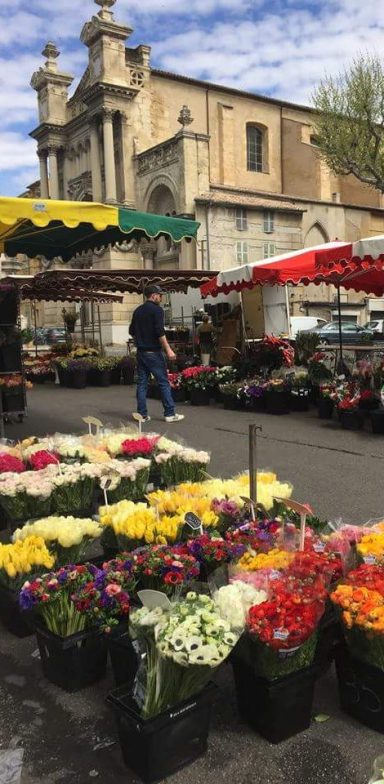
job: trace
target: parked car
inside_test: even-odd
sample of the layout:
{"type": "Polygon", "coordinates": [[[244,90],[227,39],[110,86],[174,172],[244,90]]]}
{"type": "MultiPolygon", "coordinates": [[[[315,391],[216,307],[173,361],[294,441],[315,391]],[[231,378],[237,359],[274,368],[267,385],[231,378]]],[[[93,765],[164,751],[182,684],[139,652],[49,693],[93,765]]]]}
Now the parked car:
{"type": "MultiPolygon", "coordinates": [[[[342,322],[341,328],[342,336],[342,340],[344,344],[353,344],[357,345],[361,343],[365,343],[373,340],[374,334],[371,330],[360,326],[353,322],[342,322]]],[[[317,333],[319,338],[319,344],[327,345],[328,344],[337,344],[339,341],[339,325],[337,321],[331,322],[322,327],[310,331],[317,333]]]]}
{"type": "Polygon", "coordinates": [[[312,331],[316,329],[326,325],[328,323],[325,319],[316,317],[306,316],[294,316],[290,318],[290,333],[292,339],[296,338],[298,332],[307,331],[312,331]]]}
{"type": "Polygon", "coordinates": [[[384,319],[378,319],[368,322],[364,327],[373,331],[375,340],[384,340],[384,319]]]}
{"type": "Polygon", "coordinates": [[[48,328],[47,331],[46,341],[48,344],[52,344],[66,342],[68,336],[67,332],[65,328],[48,328]]]}

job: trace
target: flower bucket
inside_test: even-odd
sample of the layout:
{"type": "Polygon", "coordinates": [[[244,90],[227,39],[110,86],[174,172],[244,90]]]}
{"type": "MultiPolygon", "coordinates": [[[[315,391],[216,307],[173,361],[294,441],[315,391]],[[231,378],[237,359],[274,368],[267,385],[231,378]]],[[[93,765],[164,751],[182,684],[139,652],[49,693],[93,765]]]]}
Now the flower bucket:
{"type": "Polygon", "coordinates": [[[371,425],[372,429],[372,433],[377,434],[384,435],[384,409],[380,409],[371,413],[370,416],[371,425]]]}
{"type": "Polygon", "coordinates": [[[110,386],[110,369],[105,369],[101,370],[96,368],[91,368],[87,374],[87,379],[91,386],[100,387],[106,387],[110,386]]]}
{"type": "Polygon", "coordinates": [[[131,684],[135,678],[139,663],[138,653],[136,651],[127,628],[126,622],[123,627],[124,631],[118,630],[113,630],[108,636],[108,644],[110,657],[116,686],[131,684]]]}
{"type": "Polygon", "coordinates": [[[336,656],[336,667],[340,704],[343,711],[364,725],[380,733],[384,733],[384,672],[378,668],[350,656],[345,644],[341,644],[337,649],[336,656]]]}
{"type": "Polygon", "coordinates": [[[294,390],[292,390],[290,394],[289,401],[289,405],[292,411],[298,411],[303,412],[309,410],[309,389],[305,388],[294,390]]]}
{"type": "Polygon", "coordinates": [[[217,687],[211,682],[197,695],[150,719],[143,719],[132,697],[132,687],[124,686],[108,694],[107,701],[114,711],[123,758],[126,765],[145,782],[151,783],[164,779],[193,762],[206,752],[211,715],[212,704],[217,687]]]}
{"type": "Polygon", "coordinates": [[[74,634],[64,638],[54,634],[39,624],[36,628],[36,634],[44,677],[67,692],[73,692],[89,686],[105,677],[107,660],[107,638],[100,630],[88,630],[74,634]]]}
{"type": "Polygon", "coordinates": [[[228,395],[223,395],[223,399],[224,407],[225,410],[242,410],[244,407],[241,400],[236,396],[228,395]]]}
{"type": "Polygon", "coordinates": [[[178,388],[172,388],[172,396],[175,403],[185,402],[186,398],[185,391],[183,388],[176,389],[178,388]]]}
{"type": "Polygon", "coordinates": [[[378,398],[370,398],[366,399],[360,399],[359,404],[359,410],[365,413],[369,413],[376,410],[380,407],[380,402],[378,398]]]}
{"type": "Polygon", "coordinates": [[[124,365],[124,363],[121,367],[121,371],[123,383],[125,385],[132,385],[134,382],[134,378],[135,368],[134,364],[130,365],[124,365]]]}
{"type": "Polygon", "coordinates": [[[330,398],[320,397],[317,404],[318,406],[318,414],[320,419],[331,419],[333,414],[334,406],[334,401],[330,398]]]}
{"type": "Polygon", "coordinates": [[[25,402],[24,393],[22,387],[7,388],[3,387],[2,393],[3,401],[3,412],[12,412],[23,411],[25,407],[25,402]]]}
{"type": "Polygon", "coordinates": [[[316,671],[313,666],[272,681],[257,675],[253,667],[241,658],[233,657],[232,662],[236,688],[237,699],[240,716],[249,724],[263,737],[271,743],[279,743],[305,730],[310,726],[316,671]]]}
{"type": "Polygon", "coordinates": [[[209,390],[201,389],[197,388],[190,390],[190,401],[191,405],[196,406],[210,405],[210,394],[209,390]]]}
{"type": "Polygon", "coordinates": [[[363,417],[360,411],[355,410],[353,411],[339,411],[339,418],[341,426],[343,429],[351,431],[357,431],[363,428],[364,421],[363,417]]]}
{"type": "Polygon", "coordinates": [[[85,389],[87,385],[87,370],[77,370],[72,372],[68,372],[69,383],[67,385],[75,389],[85,389]]]}
{"type": "Polygon", "coordinates": [[[21,610],[18,599],[19,593],[0,584],[0,620],[4,627],[11,633],[19,638],[23,638],[34,634],[34,628],[28,622],[28,617],[26,613],[21,610]]]}
{"type": "Polygon", "coordinates": [[[122,371],[121,366],[119,366],[111,368],[110,373],[110,383],[113,385],[120,385],[122,376],[122,371]]]}
{"type": "Polygon", "coordinates": [[[266,400],[265,395],[258,397],[251,397],[249,401],[246,406],[246,409],[257,413],[257,412],[261,413],[266,411],[266,400]]]}
{"type": "Polygon", "coordinates": [[[334,607],[329,601],[326,606],[326,610],[320,621],[316,650],[314,660],[314,664],[317,670],[317,675],[320,676],[328,670],[334,659],[337,647],[340,643],[342,636],[341,627],[334,607]]]}
{"type": "Polygon", "coordinates": [[[289,405],[289,398],[288,393],[284,391],[280,392],[273,390],[268,390],[265,395],[266,399],[266,409],[267,413],[275,415],[281,415],[288,414],[290,410],[289,405]]]}

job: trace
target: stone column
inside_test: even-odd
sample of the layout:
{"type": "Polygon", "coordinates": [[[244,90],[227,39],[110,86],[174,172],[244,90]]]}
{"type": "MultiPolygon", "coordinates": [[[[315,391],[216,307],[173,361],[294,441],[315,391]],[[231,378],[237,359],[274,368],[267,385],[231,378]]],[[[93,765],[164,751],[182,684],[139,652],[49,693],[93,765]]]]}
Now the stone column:
{"type": "Polygon", "coordinates": [[[152,243],[141,242],[140,249],[142,254],[143,262],[143,269],[148,270],[154,269],[154,263],[156,252],[156,248],[152,243]]]}
{"type": "Polygon", "coordinates": [[[49,183],[48,178],[47,155],[47,150],[40,150],[38,153],[39,158],[40,170],[40,186],[41,198],[45,199],[49,199],[49,183]]]}
{"type": "Polygon", "coordinates": [[[59,199],[59,185],[58,172],[57,151],[57,147],[48,147],[49,165],[49,183],[50,199],[59,199]]]}
{"type": "Polygon", "coordinates": [[[104,155],[105,194],[105,199],[106,203],[116,203],[117,199],[116,177],[114,151],[113,120],[113,111],[107,109],[103,111],[103,133],[104,155]]]}
{"type": "Polygon", "coordinates": [[[99,141],[98,121],[96,117],[91,120],[90,131],[91,158],[92,188],[93,200],[97,202],[102,202],[102,191],[101,168],[99,141]]]}
{"type": "Polygon", "coordinates": [[[68,182],[70,178],[69,168],[70,164],[68,153],[69,152],[68,148],[64,148],[63,153],[63,199],[66,200],[68,199],[68,182]]]}

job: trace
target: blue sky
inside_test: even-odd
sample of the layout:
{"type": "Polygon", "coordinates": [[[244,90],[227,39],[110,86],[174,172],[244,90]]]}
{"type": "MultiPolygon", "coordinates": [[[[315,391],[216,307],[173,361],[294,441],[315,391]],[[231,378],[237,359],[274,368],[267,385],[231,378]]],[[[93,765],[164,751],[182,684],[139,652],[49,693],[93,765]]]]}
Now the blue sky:
{"type": "MultiPolygon", "coordinates": [[[[116,19],[128,23],[135,30],[129,45],[152,44],[152,65],[163,69],[301,103],[310,103],[311,91],[325,73],[336,74],[358,51],[382,51],[384,27],[384,3],[379,0],[223,0],[117,0],[113,10],[116,19]]],[[[35,142],[28,137],[28,132],[37,125],[36,94],[29,86],[31,74],[44,62],[40,52],[48,40],[53,40],[61,50],[60,68],[77,76],[74,87],[86,66],[87,50],[79,41],[82,24],[100,9],[90,0],[0,0],[0,194],[17,195],[38,176],[35,142]]]]}

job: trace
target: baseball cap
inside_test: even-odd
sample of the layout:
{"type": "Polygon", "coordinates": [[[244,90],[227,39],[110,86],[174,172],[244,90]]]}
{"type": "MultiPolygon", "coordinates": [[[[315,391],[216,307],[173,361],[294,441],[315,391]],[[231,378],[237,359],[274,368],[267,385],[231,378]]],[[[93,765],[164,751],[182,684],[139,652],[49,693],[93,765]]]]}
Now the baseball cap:
{"type": "Polygon", "coordinates": [[[160,286],[153,284],[154,285],[149,285],[144,289],[144,293],[145,297],[149,297],[153,294],[159,294],[161,295],[167,293],[163,290],[162,290],[160,286]]]}

